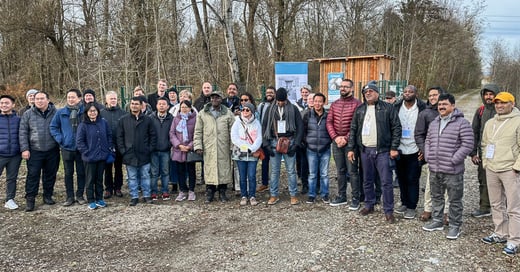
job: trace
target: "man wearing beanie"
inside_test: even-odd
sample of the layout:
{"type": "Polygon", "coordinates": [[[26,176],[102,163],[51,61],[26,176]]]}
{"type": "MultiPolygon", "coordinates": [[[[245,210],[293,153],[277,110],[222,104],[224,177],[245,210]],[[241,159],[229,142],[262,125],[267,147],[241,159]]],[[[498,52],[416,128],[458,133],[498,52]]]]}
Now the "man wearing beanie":
{"type": "Polygon", "coordinates": [[[268,201],[268,205],[275,205],[279,200],[279,184],[281,159],[284,158],[286,168],[288,176],[289,191],[291,199],[290,200],[291,205],[298,205],[299,201],[296,195],[297,194],[296,159],[295,154],[303,138],[303,124],[302,119],[297,107],[287,100],[287,92],[285,88],[279,88],[276,92],[276,104],[272,104],[267,110],[267,116],[264,118],[262,126],[263,136],[263,144],[270,157],[271,178],[270,185],[270,192],[271,196],[268,201]],[[278,142],[281,137],[288,137],[290,144],[287,153],[283,154],[276,151],[276,147],[278,142]]]}
{"type": "Polygon", "coordinates": [[[364,216],[374,212],[374,207],[376,200],[374,185],[377,173],[380,178],[383,191],[383,208],[387,222],[392,223],[396,222],[393,214],[394,202],[394,197],[392,181],[392,172],[390,168],[390,159],[397,159],[401,135],[401,126],[398,115],[391,104],[379,100],[379,88],[374,84],[369,84],[362,89],[366,102],[357,107],[352,120],[350,133],[347,145],[348,159],[352,164],[355,159],[355,152],[359,150],[363,167],[365,202],[365,206],[359,213],[364,216]]]}
{"type": "Polygon", "coordinates": [[[96,99],[96,95],[93,89],[85,89],[83,92],[83,98],[81,102],[82,106],[86,105],[87,103],[91,103],[91,102],[96,104],[96,107],[97,105],[99,109],[104,109],[104,106],[97,102],[96,99]]]}
{"type": "Polygon", "coordinates": [[[80,103],[81,99],[81,92],[74,88],[67,91],[66,97],[67,103],[65,107],[58,110],[52,120],[50,126],[50,132],[53,137],[60,146],[64,168],[65,178],[64,177],[67,198],[62,206],[70,206],[77,201],[80,204],[87,204],[84,198],[85,184],[85,172],[83,162],[81,155],[76,146],[76,132],[83,115],[83,105],[80,103]],[[76,175],[77,183],[74,187],[74,167],[76,168],[76,175]],[[76,191],[73,191],[76,186],[76,191]]]}
{"type": "Polygon", "coordinates": [[[26,94],[26,98],[28,102],[28,103],[25,107],[20,110],[18,115],[21,117],[22,115],[23,117],[24,112],[31,108],[34,104],[34,98],[35,94],[39,92],[38,90],[34,89],[29,89],[26,94]]]}

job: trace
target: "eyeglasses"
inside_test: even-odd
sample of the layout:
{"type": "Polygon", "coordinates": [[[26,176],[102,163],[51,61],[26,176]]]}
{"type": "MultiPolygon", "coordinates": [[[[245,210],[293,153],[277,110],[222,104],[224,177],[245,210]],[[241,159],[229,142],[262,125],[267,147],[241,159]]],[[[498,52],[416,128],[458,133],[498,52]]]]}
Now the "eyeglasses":
{"type": "Polygon", "coordinates": [[[385,97],[386,100],[393,99],[393,97],[385,97]]]}
{"type": "Polygon", "coordinates": [[[250,100],[248,99],[242,99],[240,101],[242,102],[246,102],[250,100]]]}
{"type": "Polygon", "coordinates": [[[250,112],[252,111],[248,108],[244,108],[243,110],[242,108],[242,111],[246,112],[250,112]]]}

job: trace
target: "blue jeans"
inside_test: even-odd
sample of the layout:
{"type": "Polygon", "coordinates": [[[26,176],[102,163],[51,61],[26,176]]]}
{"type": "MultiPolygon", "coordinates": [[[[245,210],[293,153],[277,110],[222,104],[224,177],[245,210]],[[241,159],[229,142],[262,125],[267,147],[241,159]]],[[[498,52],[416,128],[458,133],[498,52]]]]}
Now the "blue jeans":
{"type": "Polygon", "coordinates": [[[374,187],[377,173],[381,181],[383,196],[383,209],[385,214],[393,213],[394,201],[394,197],[392,179],[392,172],[389,165],[390,157],[389,152],[384,152],[378,153],[376,148],[365,147],[361,154],[361,160],[363,167],[364,182],[365,202],[365,207],[371,209],[375,206],[376,197],[374,187]]]}
{"type": "Polygon", "coordinates": [[[328,175],[329,163],[331,155],[331,151],[330,147],[325,150],[321,152],[315,152],[307,148],[307,157],[309,169],[309,188],[308,197],[316,197],[316,186],[319,174],[320,178],[320,194],[321,198],[329,196],[329,179],[328,175]]]}
{"type": "MultiPolygon", "coordinates": [[[[274,152],[277,142],[276,140],[271,140],[271,148],[273,149],[275,156],[270,158],[271,177],[270,180],[270,195],[274,197],[279,197],[279,182],[281,166],[281,161],[282,157],[284,158],[286,171],[287,171],[288,179],[289,190],[290,196],[296,196],[297,192],[297,187],[296,162],[296,155],[290,156],[286,154],[281,154],[275,151],[274,152]]],[[[291,139],[291,145],[294,144],[291,139]]]]}
{"type": "Polygon", "coordinates": [[[139,198],[138,191],[138,186],[140,185],[142,191],[143,197],[151,197],[150,190],[150,165],[149,163],[138,167],[134,166],[126,165],[128,179],[128,183],[129,191],[131,198],[139,198]],[[139,177],[140,183],[139,185],[138,177],[139,177]]]}
{"type": "Polygon", "coordinates": [[[170,152],[153,152],[151,155],[151,166],[150,164],[151,172],[150,185],[152,194],[158,194],[158,184],[159,176],[161,179],[161,185],[162,193],[168,193],[169,178],[170,156],[170,152]]]}
{"type": "Polygon", "coordinates": [[[255,197],[256,187],[256,173],[257,161],[242,161],[238,160],[236,163],[238,168],[239,174],[240,187],[241,197],[249,197],[247,198],[255,197]]]}

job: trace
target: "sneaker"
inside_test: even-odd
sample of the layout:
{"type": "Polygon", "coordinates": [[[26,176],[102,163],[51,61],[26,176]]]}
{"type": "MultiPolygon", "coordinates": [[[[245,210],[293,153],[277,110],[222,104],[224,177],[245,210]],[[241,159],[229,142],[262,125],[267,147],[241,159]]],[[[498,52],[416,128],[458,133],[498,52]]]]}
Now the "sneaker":
{"type": "Polygon", "coordinates": [[[97,209],[98,205],[97,207],[96,202],[91,202],[90,204],[89,202],[88,209],[92,210],[97,209]]]}
{"type": "Polygon", "coordinates": [[[104,200],[97,200],[95,203],[97,206],[103,208],[107,206],[107,205],[104,200]]]}
{"type": "Polygon", "coordinates": [[[416,210],[414,209],[407,209],[404,214],[404,218],[407,219],[414,219],[416,215],[416,210]]]}
{"type": "Polygon", "coordinates": [[[256,206],[258,203],[255,197],[251,197],[249,201],[250,201],[250,205],[252,206],[256,206]]]}
{"type": "Polygon", "coordinates": [[[176,198],[175,201],[180,202],[184,201],[186,198],[186,193],[185,193],[181,191],[176,198]]]}
{"type": "Polygon", "coordinates": [[[242,197],[240,202],[240,206],[243,206],[247,205],[247,197],[242,197]]]}
{"type": "Polygon", "coordinates": [[[360,207],[360,204],[358,200],[352,200],[352,201],[349,207],[349,210],[353,211],[357,211],[360,207]]]}
{"type": "Polygon", "coordinates": [[[138,198],[132,198],[130,201],[129,206],[136,206],[138,202],[138,198]]]}
{"type": "Polygon", "coordinates": [[[274,205],[279,202],[279,198],[277,197],[271,196],[268,201],[267,204],[270,205],[274,205]]]}
{"type": "Polygon", "coordinates": [[[422,227],[423,230],[432,232],[437,230],[442,231],[444,229],[444,225],[443,222],[432,221],[432,222],[427,224],[422,227]]]}
{"type": "Polygon", "coordinates": [[[448,234],[446,236],[447,239],[454,240],[458,238],[460,236],[461,232],[460,228],[458,227],[450,226],[448,230],[448,234]]]}
{"type": "Polygon", "coordinates": [[[330,204],[330,201],[328,196],[325,196],[321,198],[322,202],[325,204],[330,204]]]}
{"type": "Polygon", "coordinates": [[[12,210],[18,209],[18,205],[16,203],[13,199],[9,199],[5,204],[4,207],[9,209],[12,210]]]}
{"type": "Polygon", "coordinates": [[[116,196],[119,197],[123,197],[123,194],[121,190],[116,190],[115,193],[116,196]]]}
{"type": "Polygon", "coordinates": [[[487,244],[495,244],[499,243],[503,244],[507,242],[507,239],[504,239],[498,236],[498,235],[494,233],[490,235],[481,239],[481,241],[487,244]]]}
{"type": "Polygon", "coordinates": [[[515,245],[511,243],[508,243],[503,249],[503,253],[509,256],[514,256],[518,251],[518,246],[515,245]]]}
{"type": "Polygon", "coordinates": [[[269,186],[265,185],[264,186],[263,184],[259,186],[257,190],[257,192],[264,192],[268,190],[269,190],[269,186]]]}
{"type": "Polygon", "coordinates": [[[191,191],[189,191],[188,194],[188,201],[194,201],[196,200],[196,196],[195,192],[191,191]]]}
{"type": "Polygon", "coordinates": [[[290,200],[290,204],[292,205],[296,205],[300,204],[300,202],[298,198],[294,196],[291,196],[290,200]]]}
{"type": "Polygon", "coordinates": [[[404,205],[402,205],[396,209],[395,210],[394,212],[398,214],[403,214],[407,211],[407,207],[404,205]]]}
{"type": "Polygon", "coordinates": [[[374,208],[373,207],[371,208],[363,207],[365,208],[361,209],[359,213],[363,216],[367,216],[367,215],[372,213],[374,212],[374,208]]]}
{"type": "Polygon", "coordinates": [[[158,198],[157,194],[152,194],[151,197],[153,201],[157,201],[158,199],[158,198]]]}
{"type": "Polygon", "coordinates": [[[315,197],[309,196],[306,201],[307,204],[314,204],[315,202],[315,197]]]}
{"type": "Polygon", "coordinates": [[[479,210],[474,211],[471,215],[476,218],[479,218],[491,216],[491,212],[488,210],[489,211],[484,211],[479,209],[479,210]]]}
{"type": "Polygon", "coordinates": [[[84,198],[83,196],[78,196],[80,197],[76,197],[76,202],[77,200],[78,204],[82,205],[87,204],[87,202],[84,198]]]}
{"type": "Polygon", "coordinates": [[[162,196],[162,200],[165,201],[170,200],[170,195],[167,193],[163,193],[162,196]]]}
{"type": "Polygon", "coordinates": [[[153,198],[151,197],[144,197],[143,202],[147,203],[148,204],[153,204],[153,198]]]}
{"type": "Polygon", "coordinates": [[[340,196],[336,197],[331,203],[330,201],[330,206],[339,206],[348,204],[347,199],[344,197],[338,197],[340,196]]]}
{"type": "Polygon", "coordinates": [[[112,197],[112,192],[110,191],[105,191],[104,194],[104,199],[108,199],[112,197]]]}

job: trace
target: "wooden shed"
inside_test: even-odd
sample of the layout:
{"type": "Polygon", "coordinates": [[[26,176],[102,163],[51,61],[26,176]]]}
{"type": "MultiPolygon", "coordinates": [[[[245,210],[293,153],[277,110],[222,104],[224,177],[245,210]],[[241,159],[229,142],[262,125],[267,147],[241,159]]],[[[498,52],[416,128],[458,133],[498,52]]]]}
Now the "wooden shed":
{"type": "Polygon", "coordinates": [[[329,95],[329,91],[333,91],[336,85],[330,82],[331,78],[335,74],[342,73],[344,78],[348,78],[354,81],[355,87],[355,96],[359,98],[361,97],[360,91],[362,86],[372,80],[381,81],[389,80],[391,72],[391,64],[395,57],[384,54],[375,54],[371,55],[365,55],[330,58],[318,58],[309,60],[319,62],[320,78],[319,90],[328,97],[329,95]]]}

